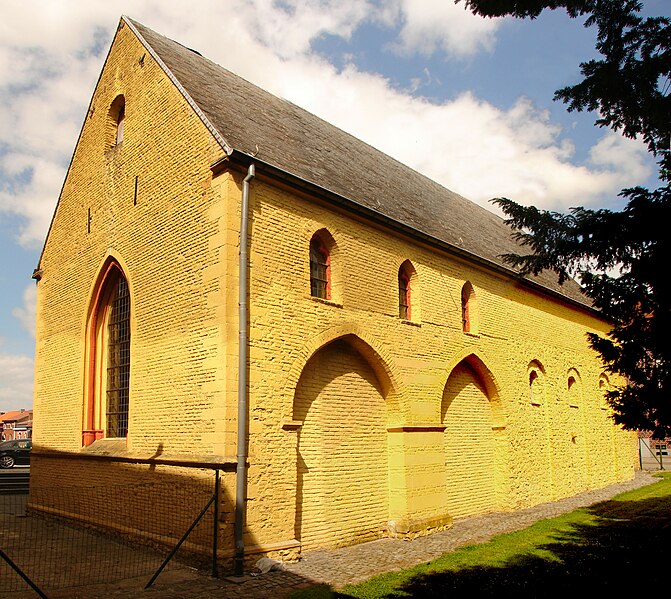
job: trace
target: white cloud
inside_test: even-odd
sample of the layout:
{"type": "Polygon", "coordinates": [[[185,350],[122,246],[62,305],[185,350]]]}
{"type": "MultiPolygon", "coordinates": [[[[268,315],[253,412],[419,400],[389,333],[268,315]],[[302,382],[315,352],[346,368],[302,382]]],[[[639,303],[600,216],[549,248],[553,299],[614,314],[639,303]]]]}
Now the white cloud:
{"type": "Polygon", "coordinates": [[[596,167],[613,172],[620,172],[625,179],[635,181],[644,179],[650,174],[649,170],[642,162],[642,157],[647,155],[647,148],[642,141],[628,139],[611,131],[607,131],[598,143],[593,146],[590,151],[590,162],[596,167]]]}
{"type": "Polygon", "coordinates": [[[504,111],[465,92],[453,100],[439,104],[394,89],[384,78],[361,72],[351,66],[338,73],[333,68],[312,64],[295,74],[288,66],[283,73],[289,73],[284,82],[272,81],[271,86],[287,97],[457,192],[491,209],[490,199],[499,196],[511,197],[520,202],[560,210],[577,205],[593,205],[602,200],[604,194],[615,195],[619,190],[647,173],[646,155],[636,143],[633,147],[625,141],[617,143],[618,152],[610,153],[610,163],[592,161],[590,166],[571,163],[575,149],[570,141],[561,138],[561,128],[550,121],[548,112],[537,108],[527,99],[521,98],[509,111],[504,111]],[[322,86],[309,85],[312,69],[319,70],[322,86]]]}
{"type": "Polygon", "coordinates": [[[38,246],[43,241],[83,117],[120,13],[124,11],[154,29],[193,48],[240,75],[303,106],[471,199],[486,204],[489,198],[502,195],[544,207],[561,208],[577,204],[589,204],[639,180],[646,170],[643,152],[609,134],[593,148],[589,164],[573,164],[573,146],[547,114],[522,98],[507,112],[464,92],[450,102],[436,103],[395,88],[384,77],[349,66],[340,70],[310,51],[310,43],[324,33],[348,38],[365,21],[400,30],[395,48],[407,53],[440,53],[462,56],[492,47],[499,21],[474,18],[463,6],[437,0],[395,0],[386,3],[363,0],[204,0],[189,4],[174,0],[121,1],[114,3],[55,0],[48,3],[28,1],[6,5],[0,28],[0,113],[12,117],[0,119],[0,211],[21,216],[24,224],[16,236],[20,244],[38,246]]]}
{"type": "MultiPolygon", "coordinates": [[[[161,33],[203,53],[207,57],[255,83],[302,106],[458,192],[486,206],[491,197],[504,196],[550,209],[593,204],[648,175],[645,147],[609,132],[590,150],[588,163],[575,163],[573,143],[546,112],[522,97],[506,111],[465,92],[441,104],[413,94],[422,86],[419,78],[400,91],[382,76],[349,66],[339,69],[311,51],[311,43],[324,33],[348,39],[362,24],[369,23],[398,34],[392,49],[402,54],[437,54],[461,59],[493,48],[501,21],[478,19],[449,0],[203,0],[186,4],[181,0],[122,0],[115,2],[72,0],[5,2],[0,27],[0,170],[0,212],[20,216],[22,225],[15,238],[23,246],[39,247],[43,242],[84,115],[120,14],[125,13],[161,33]]],[[[31,406],[33,369],[31,357],[0,352],[0,410],[31,406]]],[[[24,293],[24,304],[12,312],[29,331],[34,327],[34,289],[24,293]]],[[[440,74],[424,71],[427,81],[440,74]]]]}
{"type": "Polygon", "coordinates": [[[31,284],[24,289],[23,298],[23,306],[12,309],[12,315],[19,320],[22,327],[35,339],[36,299],[37,301],[37,289],[35,285],[31,284]]]}
{"type": "Polygon", "coordinates": [[[411,54],[416,53],[427,55],[440,51],[452,56],[466,57],[483,50],[492,50],[495,42],[495,33],[502,19],[485,19],[475,16],[465,7],[464,3],[457,4],[449,0],[396,0],[400,20],[402,24],[396,48],[401,52],[411,54]]]}
{"type": "Polygon", "coordinates": [[[29,356],[4,353],[0,353],[0,412],[32,407],[33,401],[33,361],[29,356]]]}

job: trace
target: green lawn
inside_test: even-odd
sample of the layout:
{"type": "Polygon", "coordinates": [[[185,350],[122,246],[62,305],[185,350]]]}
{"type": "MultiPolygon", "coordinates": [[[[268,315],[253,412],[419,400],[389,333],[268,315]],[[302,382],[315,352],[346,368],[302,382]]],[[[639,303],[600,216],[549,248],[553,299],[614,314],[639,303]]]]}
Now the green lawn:
{"type": "Polygon", "coordinates": [[[594,599],[607,595],[613,597],[640,596],[644,593],[668,594],[671,587],[671,473],[664,473],[658,483],[619,495],[608,501],[534,524],[526,529],[496,537],[487,543],[465,547],[445,555],[432,562],[401,571],[380,575],[357,585],[350,585],[336,591],[324,586],[305,590],[292,595],[292,599],[318,599],[336,597],[376,598],[491,597],[565,597],[575,599],[597,590],[594,599]]]}

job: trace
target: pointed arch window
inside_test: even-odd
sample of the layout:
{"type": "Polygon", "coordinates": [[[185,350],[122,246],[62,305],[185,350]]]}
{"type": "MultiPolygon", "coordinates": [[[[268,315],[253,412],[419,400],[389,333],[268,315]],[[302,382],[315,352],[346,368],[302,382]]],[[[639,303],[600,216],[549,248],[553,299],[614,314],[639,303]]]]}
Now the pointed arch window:
{"type": "Polygon", "coordinates": [[[569,407],[577,409],[581,406],[581,398],[580,377],[577,371],[573,369],[571,369],[568,374],[567,381],[568,403],[569,407]]]}
{"type": "Polygon", "coordinates": [[[601,374],[598,381],[599,399],[600,406],[602,410],[608,410],[610,407],[607,400],[610,387],[609,379],[605,374],[601,374]]]}
{"type": "Polygon", "coordinates": [[[528,373],[529,393],[530,403],[535,406],[541,406],[544,401],[545,389],[545,377],[543,368],[541,364],[534,359],[528,366],[528,373]]]}
{"type": "Polygon", "coordinates": [[[130,377],[130,342],[131,338],[130,321],[131,308],[130,295],[127,281],[119,265],[112,261],[107,268],[97,289],[90,316],[87,352],[88,370],[88,397],[83,434],[83,445],[88,445],[103,437],[122,438],[127,436],[128,428],[130,377]]]}
{"type": "Polygon", "coordinates": [[[410,320],[411,308],[410,285],[410,278],[407,272],[403,269],[400,269],[398,275],[399,308],[399,317],[406,320],[410,320]]]}

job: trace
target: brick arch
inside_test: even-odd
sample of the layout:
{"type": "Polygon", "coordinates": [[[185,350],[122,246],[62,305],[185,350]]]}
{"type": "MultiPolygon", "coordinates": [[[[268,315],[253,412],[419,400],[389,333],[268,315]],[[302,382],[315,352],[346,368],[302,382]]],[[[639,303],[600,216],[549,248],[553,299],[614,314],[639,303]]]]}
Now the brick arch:
{"type": "MultiPolygon", "coordinates": [[[[505,420],[501,399],[502,392],[497,378],[482,358],[473,352],[466,352],[457,356],[449,363],[443,378],[442,389],[443,393],[449,377],[457,366],[461,364],[465,364],[477,374],[489,400],[494,419],[494,426],[505,426],[505,420]]],[[[441,422],[442,420],[442,398],[441,400],[441,422]]]]}
{"type": "Polygon", "coordinates": [[[507,469],[507,439],[501,405],[499,387],[493,374],[480,357],[472,352],[460,358],[450,370],[443,389],[440,414],[442,424],[445,428],[443,439],[445,462],[447,508],[453,517],[461,517],[505,509],[508,482],[507,469]]]}
{"type": "MultiPolygon", "coordinates": [[[[82,310],[81,329],[81,338],[88,338],[91,317],[102,287],[111,264],[116,263],[125,277],[131,298],[136,297],[134,287],[134,279],[128,264],[120,253],[115,250],[109,250],[100,262],[96,271],[96,276],[92,278],[88,293],[86,297],[86,307],[82,310]]],[[[134,309],[130,314],[131,320],[131,334],[134,335],[136,328],[136,317],[134,309]]]]}
{"type": "Polygon", "coordinates": [[[302,347],[287,376],[284,387],[284,394],[292,399],[292,418],[293,416],[293,402],[295,389],[307,363],[318,351],[334,341],[342,339],[357,351],[368,363],[377,377],[387,408],[387,423],[399,423],[401,418],[399,398],[402,392],[400,379],[390,355],[380,347],[362,327],[355,323],[348,323],[331,328],[312,338],[302,347]]]}
{"type": "Polygon", "coordinates": [[[544,366],[541,361],[537,359],[532,359],[529,363],[527,367],[527,371],[531,371],[532,369],[536,369],[542,373],[544,375],[546,374],[546,370],[544,366]]]}
{"type": "Polygon", "coordinates": [[[296,508],[295,535],[304,550],[331,547],[374,539],[386,535],[389,516],[389,491],[387,423],[387,401],[392,383],[377,361],[381,360],[370,346],[351,332],[321,344],[305,363],[295,387],[292,415],[294,422],[298,422],[296,444],[296,508]]]}
{"type": "Polygon", "coordinates": [[[119,268],[126,278],[131,296],[134,296],[132,276],[129,273],[129,269],[128,265],[122,256],[117,251],[108,251],[96,270],[96,275],[93,279],[90,287],[87,300],[88,305],[84,327],[87,327],[91,312],[103,285],[110,267],[115,264],[119,268]]]}

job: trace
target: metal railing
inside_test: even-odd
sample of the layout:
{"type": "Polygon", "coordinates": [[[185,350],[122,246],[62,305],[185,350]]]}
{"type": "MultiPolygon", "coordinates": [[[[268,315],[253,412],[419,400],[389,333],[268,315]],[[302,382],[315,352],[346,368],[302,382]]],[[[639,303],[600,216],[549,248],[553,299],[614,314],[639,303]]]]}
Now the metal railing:
{"type": "Polygon", "coordinates": [[[148,589],[168,565],[180,568],[174,557],[218,576],[222,529],[230,524],[224,521],[234,510],[221,480],[221,471],[231,471],[230,463],[211,463],[159,460],[105,459],[106,465],[81,454],[62,454],[58,458],[70,460],[75,473],[65,484],[56,478],[48,479],[42,474],[31,481],[30,494],[0,495],[0,594],[32,588],[40,597],[55,589],[107,583],[133,577],[144,577],[148,589]],[[91,474],[97,471],[101,475],[92,482],[91,474]]]}

